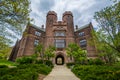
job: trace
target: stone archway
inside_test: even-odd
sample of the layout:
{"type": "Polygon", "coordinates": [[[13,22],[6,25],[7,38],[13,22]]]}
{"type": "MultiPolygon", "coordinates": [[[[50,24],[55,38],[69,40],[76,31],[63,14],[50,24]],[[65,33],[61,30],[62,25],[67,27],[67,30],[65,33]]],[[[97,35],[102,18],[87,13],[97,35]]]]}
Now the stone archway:
{"type": "Polygon", "coordinates": [[[59,54],[60,55],[57,55],[55,59],[55,63],[58,65],[63,65],[64,63],[64,56],[59,54]]]}

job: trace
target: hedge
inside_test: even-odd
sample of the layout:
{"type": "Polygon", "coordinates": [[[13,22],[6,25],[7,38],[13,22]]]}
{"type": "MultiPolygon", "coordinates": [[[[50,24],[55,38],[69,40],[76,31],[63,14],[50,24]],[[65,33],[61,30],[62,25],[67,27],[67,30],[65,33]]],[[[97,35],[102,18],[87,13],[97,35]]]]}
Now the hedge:
{"type": "Polygon", "coordinates": [[[105,66],[101,65],[103,66],[99,65],[77,65],[75,66],[74,66],[72,70],[73,72],[73,74],[74,72],[76,76],[77,76],[82,80],[120,80],[120,66],[109,66],[103,65],[105,66]]]}
{"type": "Polygon", "coordinates": [[[37,80],[38,78],[38,74],[42,74],[46,75],[49,74],[50,70],[51,72],[51,68],[45,65],[41,64],[21,64],[23,65],[19,65],[15,68],[0,68],[0,77],[1,75],[0,80],[37,80]]]}

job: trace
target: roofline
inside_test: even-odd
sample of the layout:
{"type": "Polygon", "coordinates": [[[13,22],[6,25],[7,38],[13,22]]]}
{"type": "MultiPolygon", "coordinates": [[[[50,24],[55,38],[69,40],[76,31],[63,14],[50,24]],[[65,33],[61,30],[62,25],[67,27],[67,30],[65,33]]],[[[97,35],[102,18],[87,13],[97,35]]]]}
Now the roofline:
{"type": "Polygon", "coordinates": [[[82,26],[75,31],[74,32],[80,31],[81,30],[90,26],[91,22],[87,24],[82,26]]]}
{"type": "Polygon", "coordinates": [[[30,26],[38,30],[45,32],[45,30],[31,23],[29,23],[28,26],[30,26]]]}

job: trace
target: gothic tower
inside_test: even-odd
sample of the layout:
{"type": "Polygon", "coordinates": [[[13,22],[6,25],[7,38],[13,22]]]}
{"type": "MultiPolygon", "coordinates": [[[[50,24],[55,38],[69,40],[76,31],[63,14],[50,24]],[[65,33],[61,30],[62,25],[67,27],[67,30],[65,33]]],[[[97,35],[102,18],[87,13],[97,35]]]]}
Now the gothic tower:
{"type": "Polygon", "coordinates": [[[46,48],[50,45],[54,45],[53,34],[52,27],[53,29],[53,23],[57,22],[57,14],[53,11],[49,11],[46,17],[46,38],[45,42],[46,40],[45,46],[46,44],[46,48]]]}
{"type": "Polygon", "coordinates": [[[75,42],[74,35],[74,28],[73,15],[71,11],[67,11],[63,13],[63,17],[62,18],[63,22],[66,22],[67,24],[67,28],[66,35],[67,33],[66,39],[67,37],[66,41],[67,39],[66,43],[67,41],[66,45],[68,45],[70,43],[74,43],[75,42]]]}

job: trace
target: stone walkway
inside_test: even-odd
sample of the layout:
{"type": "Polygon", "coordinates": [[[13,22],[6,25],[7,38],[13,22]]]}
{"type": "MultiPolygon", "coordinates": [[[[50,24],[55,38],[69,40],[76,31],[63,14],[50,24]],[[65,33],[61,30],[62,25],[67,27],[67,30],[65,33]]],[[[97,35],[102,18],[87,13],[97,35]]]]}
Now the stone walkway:
{"type": "Polygon", "coordinates": [[[61,66],[55,65],[55,66],[50,74],[43,79],[44,80],[81,80],[77,78],[70,70],[71,69],[69,69],[64,65],[59,65],[61,66]]]}

